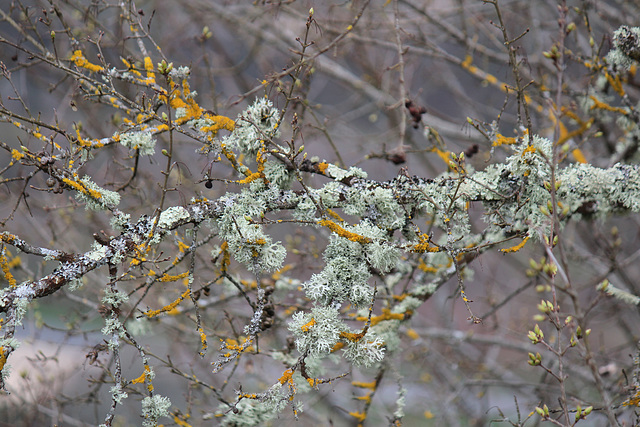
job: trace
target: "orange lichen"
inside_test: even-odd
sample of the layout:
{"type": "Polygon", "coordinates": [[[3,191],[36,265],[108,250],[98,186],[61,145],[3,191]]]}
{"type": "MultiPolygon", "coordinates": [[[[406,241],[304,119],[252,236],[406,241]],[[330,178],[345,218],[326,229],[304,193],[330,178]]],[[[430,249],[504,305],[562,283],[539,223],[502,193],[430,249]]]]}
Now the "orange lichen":
{"type": "Polygon", "coordinates": [[[349,412],[349,416],[350,415],[355,418],[360,422],[363,422],[366,418],[366,413],[360,412],[349,412]]]}
{"type": "Polygon", "coordinates": [[[75,65],[81,68],[84,68],[92,72],[100,72],[105,69],[101,66],[97,65],[90,62],[85,58],[81,50],[75,50],[72,55],[70,59],[75,65]]]}
{"type": "MultiPolygon", "coordinates": [[[[382,314],[377,316],[373,316],[371,319],[370,325],[373,326],[382,321],[389,320],[404,320],[408,315],[409,317],[412,313],[411,309],[404,313],[393,313],[387,308],[382,308],[382,314]]],[[[357,319],[359,321],[368,321],[367,317],[362,316],[358,316],[357,319]]]]}
{"type": "Polygon", "coordinates": [[[406,332],[407,336],[412,339],[415,340],[420,338],[419,334],[413,329],[408,329],[406,332]]]}
{"type": "Polygon", "coordinates": [[[366,333],[366,329],[368,328],[365,328],[365,330],[358,333],[353,333],[341,331],[339,335],[341,339],[342,338],[352,342],[356,342],[360,340],[366,333]]]}
{"type": "Polygon", "coordinates": [[[145,366],[144,371],[140,376],[133,380],[132,379],[132,384],[139,384],[144,382],[146,377],[150,374],[150,368],[147,366],[145,366]]]}
{"type": "Polygon", "coordinates": [[[64,178],[61,180],[69,186],[82,193],[89,196],[94,199],[98,200],[102,198],[102,194],[95,190],[88,188],[81,182],[72,180],[68,178],[64,178]]]}
{"type": "Polygon", "coordinates": [[[176,281],[180,279],[188,277],[189,273],[188,271],[182,273],[178,275],[169,275],[165,273],[164,275],[157,279],[158,281],[163,282],[171,282],[176,281]]]}
{"type": "Polygon", "coordinates": [[[514,137],[506,137],[499,133],[497,133],[496,136],[495,140],[493,141],[492,146],[508,145],[512,145],[517,143],[517,139],[514,137]]]}
{"type": "Polygon", "coordinates": [[[623,108],[611,106],[599,100],[594,96],[590,96],[589,98],[593,101],[594,104],[590,107],[591,110],[596,109],[601,109],[603,110],[615,112],[620,114],[624,116],[628,116],[629,112],[623,108]]]}
{"type": "Polygon", "coordinates": [[[5,350],[5,347],[0,347],[0,370],[1,372],[6,363],[8,352],[8,350],[5,350]]]}
{"type": "Polygon", "coordinates": [[[354,233],[348,231],[338,225],[334,222],[330,220],[323,220],[318,221],[318,225],[325,226],[333,232],[339,236],[355,242],[362,243],[371,243],[372,241],[371,239],[361,235],[354,233]]]}
{"type": "Polygon", "coordinates": [[[200,355],[204,356],[205,353],[208,346],[207,340],[207,336],[201,327],[198,330],[198,332],[200,337],[201,345],[201,349],[199,353],[200,355]]]}
{"type": "Polygon", "coordinates": [[[508,248],[500,249],[501,252],[506,253],[516,252],[523,248],[528,240],[529,240],[530,236],[526,236],[523,240],[523,241],[516,245],[508,248]]]}
{"type": "Polygon", "coordinates": [[[411,252],[419,253],[430,252],[439,252],[441,251],[439,247],[430,247],[429,242],[429,236],[426,234],[420,234],[419,237],[419,243],[418,243],[410,248],[411,252]]]}
{"type": "Polygon", "coordinates": [[[317,168],[320,174],[325,174],[328,167],[329,166],[328,163],[324,162],[320,162],[319,164],[318,162],[317,168]]]}
{"type": "Polygon", "coordinates": [[[313,317],[310,321],[301,327],[301,330],[304,332],[308,332],[316,323],[315,319],[313,317]]]}
{"type": "Polygon", "coordinates": [[[6,257],[3,253],[1,256],[0,254],[0,265],[5,278],[9,284],[11,288],[14,288],[17,284],[17,282],[10,271],[10,267],[6,257]]]}
{"type": "Polygon", "coordinates": [[[148,318],[152,318],[164,312],[168,312],[172,311],[190,294],[190,290],[186,290],[181,296],[171,303],[157,310],[148,310],[145,314],[148,318]]]}
{"type": "Polygon", "coordinates": [[[290,383],[293,381],[292,378],[294,371],[291,369],[287,369],[279,379],[280,380],[278,380],[280,384],[290,383]]]}
{"type": "Polygon", "coordinates": [[[13,160],[19,160],[26,156],[25,155],[25,154],[18,151],[19,150],[14,149],[13,148],[11,152],[13,160]]]}
{"type": "Polygon", "coordinates": [[[345,222],[336,212],[330,209],[327,209],[326,211],[328,215],[337,220],[340,222],[345,222]]]}

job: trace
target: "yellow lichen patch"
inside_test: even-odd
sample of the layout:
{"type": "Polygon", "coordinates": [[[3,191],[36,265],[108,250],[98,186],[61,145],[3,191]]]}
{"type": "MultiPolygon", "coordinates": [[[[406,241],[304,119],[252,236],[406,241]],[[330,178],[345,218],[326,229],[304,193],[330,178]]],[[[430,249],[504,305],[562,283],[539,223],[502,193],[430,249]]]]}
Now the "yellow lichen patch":
{"type": "Polygon", "coordinates": [[[238,396],[240,398],[256,399],[258,398],[257,394],[253,393],[243,393],[238,396]]]}
{"type": "Polygon", "coordinates": [[[186,244],[181,241],[179,241],[178,244],[178,248],[179,252],[184,253],[190,246],[186,244]]]}
{"type": "Polygon", "coordinates": [[[242,337],[242,344],[239,344],[237,340],[231,338],[227,338],[224,342],[225,348],[229,350],[241,352],[249,352],[254,350],[253,346],[249,345],[252,342],[245,337],[242,337]]]}
{"type": "Polygon", "coordinates": [[[320,162],[322,163],[318,163],[317,167],[318,171],[322,174],[325,174],[328,167],[329,166],[328,163],[324,162],[320,162]]]}
{"type": "Polygon", "coordinates": [[[429,236],[426,234],[421,234],[419,237],[419,243],[418,243],[410,248],[411,252],[419,253],[430,252],[439,252],[441,251],[439,247],[430,247],[429,240],[429,236]]]}
{"type": "Polygon", "coordinates": [[[354,233],[348,231],[338,225],[334,222],[330,220],[323,220],[318,221],[318,225],[324,226],[328,228],[332,231],[339,236],[355,242],[362,243],[371,243],[372,241],[371,239],[361,235],[354,233]]]}
{"type": "Polygon", "coordinates": [[[586,157],[585,157],[583,153],[579,148],[576,148],[571,151],[571,152],[576,162],[581,163],[587,163],[586,157]]]}
{"type": "Polygon", "coordinates": [[[622,403],[623,406],[636,406],[636,407],[640,406],[640,389],[637,389],[635,393],[622,403]]]}
{"type": "Polygon", "coordinates": [[[203,132],[210,132],[215,135],[218,130],[224,129],[232,132],[235,128],[235,121],[225,116],[217,115],[213,115],[205,112],[204,117],[207,119],[214,122],[214,125],[201,127],[200,130],[203,132]]]}
{"type": "Polygon", "coordinates": [[[413,329],[408,329],[406,332],[407,336],[413,340],[419,339],[420,337],[418,333],[413,329]]]}
{"type": "Polygon", "coordinates": [[[418,269],[427,273],[436,273],[440,270],[439,269],[435,267],[429,266],[421,259],[420,258],[418,265],[418,269]]]}
{"type": "Polygon", "coordinates": [[[230,263],[230,255],[228,251],[228,242],[224,241],[221,245],[221,251],[222,257],[221,266],[221,270],[223,273],[226,272],[228,267],[230,263]]]}
{"type": "Polygon", "coordinates": [[[342,342],[338,342],[332,347],[331,351],[332,353],[337,351],[343,348],[346,345],[342,342]]]}
{"type": "Polygon", "coordinates": [[[294,267],[294,264],[287,264],[280,269],[274,273],[273,273],[271,277],[273,280],[277,280],[281,279],[282,275],[282,274],[286,272],[294,267]]]}
{"type": "Polygon", "coordinates": [[[204,356],[205,353],[208,346],[207,340],[207,336],[201,327],[198,330],[198,331],[200,338],[201,345],[201,349],[199,353],[200,355],[204,356]]]}
{"type": "Polygon", "coordinates": [[[501,252],[506,253],[516,252],[523,248],[528,240],[529,240],[530,236],[527,235],[520,243],[516,245],[509,248],[500,249],[501,252]]]}
{"type": "Polygon", "coordinates": [[[245,178],[236,182],[239,184],[246,184],[254,181],[263,177],[263,174],[262,174],[258,172],[254,172],[256,173],[252,173],[245,178]]]}
{"type": "Polygon", "coordinates": [[[611,86],[616,92],[619,96],[624,97],[625,93],[620,76],[616,75],[615,77],[610,74],[611,73],[605,72],[605,76],[608,82],[611,86]]]}
{"type": "Polygon", "coordinates": [[[5,347],[0,347],[0,370],[1,372],[6,363],[7,358],[8,350],[5,350],[5,347]]]}
{"type": "Polygon", "coordinates": [[[102,194],[95,190],[87,188],[81,182],[72,180],[68,178],[64,178],[61,180],[69,186],[82,193],[89,196],[94,199],[99,200],[102,198],[102,194]]]}
{"type": "Polygon", "coordinates": [[[461,67],[470,73],[477,77],[481,79],[488,84],[490,84],[498,88],[504,92],[508,91],[508,86],[505,82],[500,82],[495,76],[484,71],[472,64],[473,59],[470,55],[466,55],[464,60],[460,63],[461,67]]]}
{"type": "MultiPolygon", "coordinates": [[[[352,333],[341,331],[339,335],[341,339],[342,338],[352,342],[356,342],[360,340],[366,334],[366,330],[367,328],[364,330],[358,333],[352,333]]],[[[357,319],[360,320],[360,318],[357,319]]]]}
{"type": "Polygon", "coordinates": [[[594,96],[590,96],[589,98],[593,101],[593,105],[590,108],[591,110],[598,109],[615,112],[620,114],[626,117],[629,113],[626,109],[618,107],[611,106],[599,100],[594,96]]]}
{"type": "Polygon", "coordinates": [[[151,247],[143,244],[136,246],[135,251],[137,256],[130,261],[130,265],[134,266],[138,265],[143,262],[147,260],[146,259],[145,255],[151,250],[151,247]]]}
{"type": "Polygon", "coordinates": [[[185,278],[189,276],[189,272],[188,271],[177,275],[169,275],[165,273],[162,277],[158,278],[158,281],[163,282],[173,282],[183,278],[185,278]]]}
{"type": "Polygon", "coordinates": [[[310,321],[301,327],[301,330],[304,332],[308,332],[316,323],[315,319],[313,317],[310,321]]]}
{"type": "Polygon", "coordinates": [[[1,256],[0,254],[0,266],[4,275],[5,278],[9,284],[11,288],[14,288],[17,284],[16,279],[15,279],[10,271],[10,267],[6,257],[3,253],[1,256]]]}
{"type": "Polygon", "coordinates": [[[435,152],[445,164],[449,165],[451,160],[451,152],[442,150],[436,147],[434,147],[429,151],[435,152]]]}
{"type": "Polygon", "coordinates": [[[173,310],[190,294],[190,290],[186,290],[181,296],[170,304],[165,306],[160,309],[147,311],[145,314],[148,318],[154,317],[164,312],[168,312],[173,310]]]}
{"type": "Polygon", "coordinates": [[[403,301],[409,295],[408,293],[404,293],[399,295],[394,295],[392,296],[394,301],[403,301]]]}
{"type": "Polygon", "coordinates": [[[224,156],[230,161],[233,168],[237,171],[244,174],[245,176],[249,176],[252,172],[237,159],[234,153],[225,146],[225,144],[221,144],[221,150],[224,156]]]}
{"type": "Polygon", "coordinates": [[[527,154],[530,153],[534,153],[536,152],[536,148],[532,145],[528,145],[522,152],[521,157],[523,157],[527,154]]]}
{"type": "Polygon", "coordinates": [[[191,424],[187,423],[186,421],[179,418],[181,416],[185,418],[190,418],[190,414],[177,414],[173,416],[173,420],[175,424],[181,427],[192,427],[191,424]]]}
{"type": "Polygon", "coordinates": [[[284,384],[290,382],[292,382],[292,376],[294,371],[291,369],[287,369],[279,379],[280,380],[278,380],[280,384],[284,384]]]}
{"type": "MultiPolygon", "coordinates": [[[[180,89],[178,85],[172,81],[170,82],[171,86],[171,93],[169,99],[169,104],[173,109],[182,108],[185,114],[175,121],[178,124],[182,124],[194,119],[202,118],[204,111],[196,102],[192,97],[186,95],[191,94],[190,88],[187,80],[183,80],[182,85],[182,89],[180,89]]],[[[162,101],[166,102],[166,97],[161,97],[162,101]]]]}
{"type": "Polygon", "coordinates": [[[26,156],[25,155],[25,154],[15,149],[12,149],[11,153],[14,160],[19,160],[26,156]]]}
{"type": "Polygon", "coordinates": [[[367,394],[367,395],[356,397],[357,400],[364,401],[366,403],[370,403],[371,401],[371,394],[367,394]]]}
{"type": "Polygon", "coordinates": [[[144,372],[138,377],[136,379],[132,380],[132,384],[139,384],[144,382],[147,375],[150,374],[150,368],[147,366],[145,366],[144,372]]]}
{"type": "MultiPolygon", "coordinates": [[[[377,324],[382,321],[391,320],[404,320],[408,315],[409,317],[412,313],[411,309],[404,313],[393,313],[387,308],[382,308],[382,314],[377,316],[373,316],[371,319],[370,325],[373,326],[377,324]]],[[[358,316],[357,319],[359,321],[367,321],[368,319],[363,316],[358,316]]]]}
{"type": "Polygon", "coordinates": [[[355,418],[360,422],[363,422],[366,418],[366,414],[362,412],[349,412],[349,415],[355,418]]]}
{"type": "Polygon", "coordinates": [[[153,63],[150,57],[149,58],[148,56],[144,58],[144,67],[146,72],[147,78],[143,80],[142,81],[147,84],[154,84],[156,83],[153,63]]]}
{"type": "Polygon", "coordinates": [[[0,234],[0,241],[10,244],[11,244],[15,241],[17,237],[15,235],[5,232],[4,232],[0,234]]]}
{"type": "Polygon", "coordinates": [[[120,59],[127,68],[127,71],[139,77],[143,76],[142,75],[139,71],[134,68],[131,63],[124,58],[121,57],[120,59]]]}
{"type": "Polygon", "coordinates": [[[70,59],[77,67],[84,68],[92,72],[100,72],[105,69],[101,66],[97,65],[90,62],[85,58],[81,50],[75,50],[72,55],[70,59]]]}
{"type": "Polygon", "coordinates": [[[339,221],[340,222],[345,222],[337,213],[330,209],[326,209],[327,214],[331,217],[339,221]]]}
{"type": "Polygon", "coordinates": [[[514,137],[506,137],[499,133],[497,133],[495,139],[492,144],[492,146],[508,145],[512,145],[517,143],[517,139],[514,137]]]}

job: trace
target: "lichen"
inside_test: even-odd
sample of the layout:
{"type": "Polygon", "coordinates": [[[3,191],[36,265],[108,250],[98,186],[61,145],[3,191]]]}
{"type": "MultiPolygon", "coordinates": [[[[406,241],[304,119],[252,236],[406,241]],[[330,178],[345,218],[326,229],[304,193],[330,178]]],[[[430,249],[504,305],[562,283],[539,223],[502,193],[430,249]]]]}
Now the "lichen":
{"type": "Polygon", "coordinates": [[[137,149],[141,155],[153,155],[155,152],[156,141],[150,131],[144,130],[146,131],[133,131],[121,134],[119,137],[120,144],[130,149],[137,149]]]}

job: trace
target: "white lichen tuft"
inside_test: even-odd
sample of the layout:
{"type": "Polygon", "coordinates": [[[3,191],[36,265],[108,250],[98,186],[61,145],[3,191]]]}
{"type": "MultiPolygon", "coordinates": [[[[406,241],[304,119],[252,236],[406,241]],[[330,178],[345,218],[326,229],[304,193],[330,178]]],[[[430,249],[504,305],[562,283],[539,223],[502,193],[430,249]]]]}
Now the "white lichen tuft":
{"type": "Polygon", "coordinates": [[[340,337],[340,332],[347,329],[345,324],[339,317],[340,315],[338,309],[327,307],[315,307],[308,313],[298,312],[294,314],[288,328],[293,334],[296,340],[296,347],[301,354],[308,354],[313,358],[321,358],[327,356],[338,341],[340,337]]]}
{"type": "Polygon", "coordinates": [[[156,141],[150,131],[133,131],[121,134],[119,140],[120,144],[130,149],[135,149],[139,150],[140,155],[153,155],[155,152],[156,141]]]}
{"type": "Polygon", "coordinates": [[[260,148],[264,145],[263,141],[269,139],[277,137],[279,134],[278,122],[280,117],[280,111],[274,107],[272,102],[265,98],[257,98],[255,102],[238,116],[236,122],[234,131],[228,136],[223,139],[224,144],[230,147],[239,149],[244,154],[254,158],[260,148]]]}
{"type": "Polygon", "coordinates": [[[640,27],[634,27],[622,26],[613,33],[613,48],[606,57],[607,62],[616,66],[625,71],[629,69],[633,63],[640,61],[640,27]]]}
{"type": "Polygon", "coordinates": [[[169,416],[169,410],[171,406],[171,402],[169,398],[157,394],[151,397],[145,397],[142,401],[142,416],[144,420],[142,424],[145,427],[153,427],[157,426],[158,419],[169,416]]]}

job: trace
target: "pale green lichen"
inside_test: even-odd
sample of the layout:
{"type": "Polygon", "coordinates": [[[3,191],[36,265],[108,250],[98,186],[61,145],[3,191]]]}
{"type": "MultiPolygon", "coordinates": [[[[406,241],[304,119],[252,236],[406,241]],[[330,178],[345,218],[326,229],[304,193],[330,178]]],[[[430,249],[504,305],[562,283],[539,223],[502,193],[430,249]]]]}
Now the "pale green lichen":
{"type": "MultiPolygon", "coordinates": [[[[289,189],[293,180],[295,176],[282,162],[276,161],[266,161],[264,169],[264,173],[266,178],[269,182],[271,186],[273,186],[279,189],[289,189]]],[[[257,180],[253,182],[262,182],[262,180],[257,180]]]]}
{"type": "Polygon", "coordinates": [[[631,305],[640,305],[640,297],[629,292],[616,287],[606,280],[598,286],[597,289],[606,293],[607,295],[615,297],[619,300],[631,305]]]}
{"type": "Polygon", "coordinates": [[[254,159],[258,151],[264,144],[263,140],[274,138],[279,135],[279,129],[277,126],[280,116],[280,112],[274,107],[272,102],[265,98],[257,98],[254,103],[238,116],[235,123],[235,128],[231,135],[224,137],[223,142],[226,146],[239,149],[242,153],[254,159]]]}
{"type": "Polygon", "coordinates": [[[110,288],[106,288],[104,294],[102,298],[102,303],[106,305],[118,306],[128,301],[129,297],[125,292],[121,292],[115,289],[110,288]]]}
{"type": "Polygon", "coordinates": [[[354,341],[348,340],[343,354],[345,358],[350,361],[356,366],[361,366],[370,367],[379,363],[384,359],[385,351],[385,344],[381,338],[377,337],[375,331],[370,331],[358,340],[354,341]]]}
{"type": "Polygon", "coordinates": [[[114,209],[112,219],[111,217],[110,223],[111,227],[115,230],[122,231],[130,226],[130,218],[131,218],[130,214],[125,213],[117,209],[114,209]]]}
{"type": "Polygon", "coordinates": [[[312,358],[319,358],[326,357],[338,341],[340,337],[340,332],[347,329],[345,324],[340,318],[339,309],[328,307],[315,307],[308,313],[298,312],[293,315],[289,325],[289,329],[295,337],[296,347],[301,354],[307,354],[312,358]],[[313,325],[308,327],[313,320],[313,325]]]}
{"type": "Polygon", "coordinates": [[[122,323],[118,319],[111,317],[105,318],[105,325],[101,331],[103,335],[117,335],[122,338],[125,334],[122,323]]]}
{"type": "Polygon", "coordinates": [[[179,221],[186,220],[190,219],[190,214],[184,207],[180,206],[173,206],[175,207],[170,207],[164,210],[160,215],[158,223],[158,227],[167,229],[176,225],[179,221]]]}
{"type": "MultiPolygon", "coordinates": [[[[229,250],[238,262],[243,264],[253,272],[271,272],[280,268],[286,256],[286,251],[280,242],[273,242],[272,238],[264,232],[262,225],[254,223],[252,218],[261,215],[265,208],[266,200],[259,195],[253,194],[245,189],[238,195],[223,197],[225,207],[222,214],[217,220],[217,224],[220,234],[220,238],[229,245],[229,250]]],[[[262,195],[273,197],[272,190],[266,190],[262,195]]]]}
{"type": "Polygon", "coordinates": [[[157,426],[158,419],[162,417],[166,417],[170,416],[169,410],[171,406],[171,402],[169,398],[157,394],[151,397],[145,397],[142,401],[142,413],[143,421],[142,425],[145,427],[153,427],[157,426]]]}
{"type": "Polygon", "coordinates": [[[606,59],[609,64],[614,64],[622,70],[628,70],[634,62],[640,61],[640,27],[621,26],[621,27],[613,33],[613,49],[607,54],[606,59]]]}
{"type": "Polygon", "coordinates": [[[327,164],[326,174],[337,181],[352,177],[366,179],[368,175],[365,171],[357,167],[351,167],[347,170],[339,167],[333,164],[327,164]]]}
{"type": "Polygon", "coordinates": [[[122,385],[118,383],[111,387],[110,391],[112,398],[116,403],[121,404],[123,400],[127,398],[128,397],[128,393],[123,390],[122,385]]]}
{"type": "Polygon", "coordinates": [[[144,131],[134,131],[121,134],[119,138],[120,144],[130,149],[135,149],[139,150],[140,155],[153,155],[155,151],[156,140],[153,138],[153,134],[150,131],[146,130],[144,131]]]}
{"type": "Polygon", "coordinates": [[[84,202],[87,209],[95,210],[114,209],[120,202],[120,195],[116,192],[110,191],[102,188],[95,184],[87,174],[80,181],[87,190],[90,190],[86,193],[80,191],[76,192],[76,198],[84,202]],[[99,194],[99,197],[95,197],[91,194],[99,194]]]}

